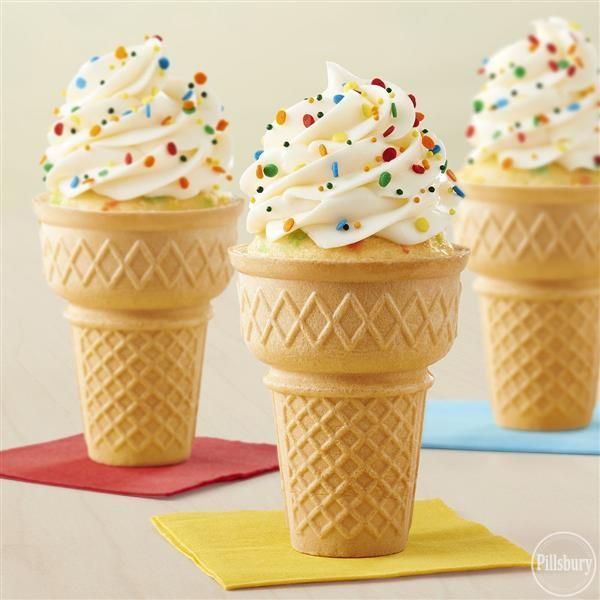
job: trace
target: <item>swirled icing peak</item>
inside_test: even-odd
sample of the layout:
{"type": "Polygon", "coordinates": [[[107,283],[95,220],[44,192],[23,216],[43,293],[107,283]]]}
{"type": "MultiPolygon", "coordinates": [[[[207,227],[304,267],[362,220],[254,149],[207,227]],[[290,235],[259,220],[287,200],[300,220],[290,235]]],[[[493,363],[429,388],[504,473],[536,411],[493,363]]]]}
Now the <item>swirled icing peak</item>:
{"type": "Polygon", "coordinates": [[[473,103],[474,114],[465,134],[476,148],[468,162],[475,162],[495,156],[503,168],[533,169],[557,163],[569,170],[580,168],[594,169],[600,166],[598,58],[594,47],[577,26],[557,17],[534,21],[533,31],[528,37],[502,49],[483,64],[479,71],[487,80],[473,103]]]}
{"type": "Polygon", "coordinates": [[[185,199],[217,187],[226,177],[231,164],[231,150],[221,105],[206,86],[207,76],[198,71],[189,82],[170,78],[170,62],[164,52],[162,39],[155,35],[140,45],[128,47],[120,46],[104,56],[92,58],[81,67],[65,91],[65,103],[55,110],[55,120],[49,132],[49,146],[42,160],[47,188],[67,198],[76,198],[88,191],[117,201],[127,201],[135,198],[164,196],[185,199]]]}
{"type": "Polygon", "coordinates": [[[463,195],[447,163],[444,145],[423,123],[424,115],[417,110],[415,97],[397,86],[378,78],[361,80],[334,63],[327,63],[328,86],[321,94],[309,97],[289,108],[277,111],[263,138],[263,149],[256,152],[255,161],[241,177],[241,187],[251,202],[247,223],[249,233],[264,233],[271,242],[301,228],[320,248],[333,248],[352,244],[370,236],[378,236],[400,244],[411,245],[420,243],[440,233],[447,227],[458,197],[463,195]]]}

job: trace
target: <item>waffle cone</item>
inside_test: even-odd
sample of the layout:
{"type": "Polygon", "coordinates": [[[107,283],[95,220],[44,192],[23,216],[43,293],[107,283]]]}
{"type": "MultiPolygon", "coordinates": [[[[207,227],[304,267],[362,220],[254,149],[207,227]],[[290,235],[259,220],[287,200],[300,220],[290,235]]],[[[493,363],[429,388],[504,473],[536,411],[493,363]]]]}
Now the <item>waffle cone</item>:
{"type": "Polygon", "coordinates": [[[292,546],[301,552],[323,556],[352,557],[377,556],[403,551],[410,527],[418,466],[425,394],[432,381],[426,367],[445,356],[455,338],[460,287],[459,274],[466,261],[466,252],[458,248],[453,256],[389,262],[356,262],[344,264],[324,261],[289,260],[250,256],[242,245],[229,251],[235,268],[240,272],[239,283],[242,333],[246,343],[255,356],[272,367],[265,380],[273,395],[283,491],[292,546]]]}
{"type": "Polygon", "coordinates": [[[170,464],[185,460],[190,456],[195,429],[207,323],[211,315],[210,300],[222,292],[232,275],[225,249],[236,240],[236,220],[241,208],[240,202],[214,209],[149,213],[97,212],[70,209],[49,204],[45,195],[33,202],[39,220],[45,274],[50,287],[69,302],[66,315],[72,325],[85,435],[89,455],[95,461],[110,465],[135,466],[170,464]]]}
{"type": "Polygon", "coordinates": [[[600,286],[600,191],[596,188],[507,188],[467,184],[467,197],[456,230],[457,240],[472,249],[469,267],[481,276],[474,286],[482,298],[484,327],[495,419],[500,426],[529,430],[563,430],[584,427],[590,423],[596,399],[600,342],[599,322],[600,286]]]}

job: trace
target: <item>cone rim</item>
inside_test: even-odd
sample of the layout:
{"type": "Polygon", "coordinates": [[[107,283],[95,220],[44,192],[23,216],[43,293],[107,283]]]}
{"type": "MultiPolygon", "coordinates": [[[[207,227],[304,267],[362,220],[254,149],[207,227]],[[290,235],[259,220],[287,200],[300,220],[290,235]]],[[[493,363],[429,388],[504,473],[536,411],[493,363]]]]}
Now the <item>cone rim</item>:
{"type": "Polygon", "coordinates": [[[461,272],[465,268],[470,251],[467,247],[452,244],[454,252],[450,255],[403,258],[399,260],[388,259],[375,261],[362,259],[344,262],[331,260],[274,257],[268,256],[256,256],[248,254],[248,244],[239,244],[228,249],[231,262],[236,270],[243,274],[273,279],[348,282],[388,281],[410,279],[426,279],[434,277],[444,277],[461,272]]]}
{"type": "Polygon", "coordinates": [[[120,211],[116,212],[93,210],[85,210],[53,204],[49,202],[50,194],[45,192],[36,196],[33,200],[34,211],[39,222],[50,225],[87,229],[127,230],[136,231],[151,231],[219,227],[236,220],[241,213],[245,203],[241,197],[233,196],[229,204],[214,207],[168,211],[164,210],[142,211],[120,211]]]}
{"type": "Polygon", "coordinates": [[[503,204],[512,204],[517,203],[527,205],[556,204],[573,205],[577,204],[600,203],[600,185],[576,186],[535,186],[513,185],[499,185],[462,182],[466,195],[466,201],[473,201],[503,204]]]}

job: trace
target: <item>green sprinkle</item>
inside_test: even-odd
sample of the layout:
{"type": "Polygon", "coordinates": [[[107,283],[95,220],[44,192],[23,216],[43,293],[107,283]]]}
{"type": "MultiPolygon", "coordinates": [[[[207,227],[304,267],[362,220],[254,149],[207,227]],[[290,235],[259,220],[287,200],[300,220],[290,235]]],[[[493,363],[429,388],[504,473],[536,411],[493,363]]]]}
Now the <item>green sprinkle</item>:
{"type": "Polygon", "coordinates": [[[204,130],[207,134],[212,135],[216,132],[215,131],[213,127],[209,125],[204,126],[204,130]]]}
{"type": "Polygon", "coordinates": [[[558,61],[558,64],[559,68],[564,69],[566,69],[569,65],[569,64],[568,60],[564,59],[562,59],[558,61]]]}
{"type": "Polygon", "coordinates": [[[194,113],[196,110],[196,108],[195,107],[191,107],[189,108],[183,108],[183,111],[184,113],[189,115],[194,113]]]}
{"type": "Polygon", "coordinates": [[[275,177],[278,173],[278,168],[276,165],[272,164],[264,165],[263,172],[267,177],[275,177]]]}
{"type": "Polygon", "coordinates": [[[385,171],[380,174],[378,182],[381,187],[386,187],[390,182],[392,177],[390,173],[386,171],[385,171]]]}
{"type": "Polygon", "coordinates": [[[45,172],[49,172],[53,167],[53,164],[49,163],[46,163],[43,167],[43,168],[45,172]]]}
{"type": "Polygon", "coordinates": [[[494,139],[498,139],[502,134],[502,132],[501,130],[497,130],[492,134],[492,138],[494,139]]]}
{"type": "Polygon", "coordinates": [[[105,177],[104,176],[108,175],[108,171],[107,169],[103,169],[97,174],[101,177],[105,177]]]}
{"type": "Polygon", "coordinates": [[[473,103],[474,112],[477,113],[481,112],[484,108],[484,104],[482,100],[476,99],[473,103]]]}
{"type": "Polygon", "coordinates": [[[391,113],[393,118],[396,118],[397,116],[397,108],[395,103],[393,101],[391,104],[391,113]]]}
{"type": "Polygon", "coordinates": [[[514,73],[515,77],[520,78],[524,77],[526,73],[526,71],[524,67],[522,66],[518,66],[514,69],[514,73]]]}
{"type": "Polygon", "coordinates": [[[74,113],[79,110],[80,107],[79,106],[75,106],[71,109],[71,113],[74,113]]]}

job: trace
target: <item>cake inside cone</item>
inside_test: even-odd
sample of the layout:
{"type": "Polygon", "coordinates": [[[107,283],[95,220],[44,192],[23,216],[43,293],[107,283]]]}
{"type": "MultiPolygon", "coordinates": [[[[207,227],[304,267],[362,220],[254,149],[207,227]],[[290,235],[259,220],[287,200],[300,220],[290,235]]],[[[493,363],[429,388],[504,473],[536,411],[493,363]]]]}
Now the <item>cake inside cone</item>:
{"type": "Polygon", "coordinates": [[[47,201],[53,205],[89,211],[118,212],[134,212],[179,211],[205,209],[228,205],[234,201],[232,195],[226,192],[209,190],[188,198],[179,199],[172,196],[138,197],[130,200],[118,202],[112,199],[98,194],[91,190],[75,198],[68,198],[57,192],[50,194],[47,201]]]}
{"type": "Polygon", "coordinates": [[[274,258],[327,261],[337,262],[400,261],[409,259],[448,256],[453,255],[454,247],[440,233],[433,238],[412,246],[406,245],[401,245],[379,237],[370,237],[353,244],[335,248],[325,249],[319,247],[301,229],[276,241],[270,241],[263,235],[257,235],[247,247],[248,256],[267,256],[274,258]]]}

